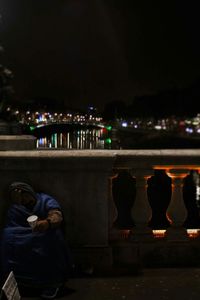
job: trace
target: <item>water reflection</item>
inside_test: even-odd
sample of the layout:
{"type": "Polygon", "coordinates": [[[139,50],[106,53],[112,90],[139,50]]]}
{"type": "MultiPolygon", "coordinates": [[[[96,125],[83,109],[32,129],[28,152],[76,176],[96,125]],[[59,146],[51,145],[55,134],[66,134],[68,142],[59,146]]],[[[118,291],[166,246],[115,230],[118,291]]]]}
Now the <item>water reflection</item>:
{"type": "Polygon", "coordinates": [[[46,137],[38,138],[37,141],[37,148],[44,148],[65,149],[111,149],[112,147],[112,141],[108,134],[105,134],[104,130],[103,129],[95,130],[97,129],[93,129],[91,130],[85,130],[73,131],[61,133],[55,133],[50,136],[46,137]]]}

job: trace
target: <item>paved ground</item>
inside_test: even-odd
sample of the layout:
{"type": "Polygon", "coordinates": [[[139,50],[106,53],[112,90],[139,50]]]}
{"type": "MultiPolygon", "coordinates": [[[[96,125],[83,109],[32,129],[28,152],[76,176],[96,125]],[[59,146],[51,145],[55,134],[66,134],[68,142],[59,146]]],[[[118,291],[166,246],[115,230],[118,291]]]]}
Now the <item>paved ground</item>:
{"type": "MultiPolygon", "coordinates": [[[[65,295],[59,298],[61,300],[67,299],[72,300],[144,300],[178,300],[176,299],[185,300],[200,300],[200,268],[180,268],[178,269],[166,268],[164,269],[144,269],[139,275],[110,277],[104,277],[76,278],[70,279],[66,286],[70,289],[65,291],[65,295]]],[[[23,297],[22,300],[28,299],[33,300],[39,299],[36,297],[27,298],[23,297]]]]}

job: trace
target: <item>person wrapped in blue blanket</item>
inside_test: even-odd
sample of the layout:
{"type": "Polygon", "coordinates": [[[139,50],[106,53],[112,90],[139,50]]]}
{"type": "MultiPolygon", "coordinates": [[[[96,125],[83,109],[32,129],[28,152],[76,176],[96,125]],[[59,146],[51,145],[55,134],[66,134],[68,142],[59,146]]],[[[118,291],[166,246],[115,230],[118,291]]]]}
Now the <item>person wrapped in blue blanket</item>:
{"type": "Polygon", "coordinates": [[[47,299],[51,299],[55,298],[60,288],[64,283],[68,277],[71,266],[71,262],[70,253],[63,235],[62,227],[63,217],[59,203],[50,196],[44,193],[36,193],[30,185],[22,182],[15,182],[9,186],[9,193],[12,204],[8,210],[7,221],[5,226],[1,234],[1,271],[5,277],[12,271],[13,271],[18,283],[32,286],[41,287],[44,289],[41,296],[47,299]],[[36,226],[32,229],[26,219],[32,215],[38,215],[38,220],[36,226]]]}

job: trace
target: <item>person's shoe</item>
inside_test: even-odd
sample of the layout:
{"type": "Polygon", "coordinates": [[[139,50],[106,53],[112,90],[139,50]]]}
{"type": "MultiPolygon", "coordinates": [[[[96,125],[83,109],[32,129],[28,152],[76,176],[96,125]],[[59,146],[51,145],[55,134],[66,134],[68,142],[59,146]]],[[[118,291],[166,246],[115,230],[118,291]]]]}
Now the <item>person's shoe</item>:
{"type": "Polygon", "coordinates": [[[59,288],[57,287],[50,287],[46,289],[45,289],[40,296],[41,298],[46,299],[52,299],[56,298],[57,294],[58,296],[59,288]]]}

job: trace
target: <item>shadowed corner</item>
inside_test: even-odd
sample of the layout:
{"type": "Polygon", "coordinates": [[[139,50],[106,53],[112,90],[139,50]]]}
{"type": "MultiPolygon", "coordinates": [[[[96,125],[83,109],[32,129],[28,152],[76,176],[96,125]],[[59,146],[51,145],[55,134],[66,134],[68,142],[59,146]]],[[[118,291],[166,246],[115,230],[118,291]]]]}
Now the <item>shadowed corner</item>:
{"type": "MultiPolygon", "coordinates": [[[[20,285],[18,286],[20,294],[22,298],[22,299],[31,298],[36,298],[40,297],[42,290],[39,286],[38,288],[34,287],[34,288],[27,285],[20,285]]],[[[76,290],[67,286],[67,283],[66,283],[61,287],[60,288],[58,294],[56,297],[57,299],[62,298],[72,294],[76,292],[76,290]]]]}

